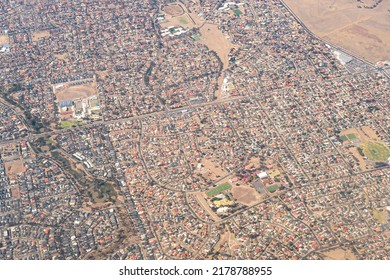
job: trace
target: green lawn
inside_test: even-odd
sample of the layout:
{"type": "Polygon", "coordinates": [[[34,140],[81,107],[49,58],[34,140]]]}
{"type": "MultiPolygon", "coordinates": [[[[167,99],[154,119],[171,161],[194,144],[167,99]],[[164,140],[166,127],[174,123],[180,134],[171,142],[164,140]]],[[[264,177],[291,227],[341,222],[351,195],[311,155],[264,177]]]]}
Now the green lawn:
{"type": "Polygon", "coordinates": [[[183,24],[188,24],[188,20],[186,18],[182,17],[180,17],[179,20],[180,23],[183,24]]]}
{"type": "Polygon", "coordinates": [[[273,185],[272,185],[267,188],[269,192],[272,192],[270,193],[274,192],[279,189],[279,185],[275,185],[277,184],[273,185]]]}
{"type": "Polygon", "coordinates": [[[69,120],[67,121],[62,121],[60,125],[61,127],[62,128],[66,128],[64,129],[74,127],[81,125],[83,123],[80,121],[75,121],[69,120]]]}
{"type": "Polygon", "coordinates": [[[237,15],[241,15],[243,13],[238,9],[236,9],[232,11],[235,13],[233,14],[237,15]]]}
{"type": "Polygon", "coordinates": [[[343,135],[338,138],[342,141],[350,140],[354,140],[357,139],[357,136],[354,134],[346,134],[348,135],[343,135]]]}
{"type": "Polygon", "coordinates": [[[365,156],[370,160],[380,162],[386,161],[390,156],[390,152],[388,148],[384,145],[380,143],[376,142],[368,142],[364,144],[361,147],[365,156]]]}
{"type": "Polygon", "coordinates": [[[218,194],[222,192],[231,188],[231,185],[228,183],[224,183],[212,189],[207,192],[206,191],[206,195],[210,197],[211,196],[217,195],[218,194]]]}
{"type": "Polygon", "coordinates": [[[348,140],[348,137],[344,135],[340,136],[339,138],[342,142],[348,140]]]}
{"type": "Polygon", "coordinates": [[[197,41],[201,40],[201,36],[197,34],[195,34],[191,36],[192,39],[196,41],[197,41]]]}

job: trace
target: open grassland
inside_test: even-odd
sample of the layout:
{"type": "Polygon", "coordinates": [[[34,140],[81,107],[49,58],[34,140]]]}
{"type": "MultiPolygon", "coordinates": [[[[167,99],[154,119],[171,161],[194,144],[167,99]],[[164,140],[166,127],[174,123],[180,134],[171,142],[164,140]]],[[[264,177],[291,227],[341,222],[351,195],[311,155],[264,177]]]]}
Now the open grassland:
{"type": "Polygon", "coordinates": [[[65,128],[65,129],[73,127],[79,126],[83,123],[81,121],[73,120],[65,120],[67,121],[62,121],[60,125],[62,127],[60,128],[65,128]]]}
{"type": "Polygon", "coordinates": [[[359,4],[358,1],[344,0],[286,0],[284,1],[314,34],[344,48],[372,62],[384,61],[390,59],[390,16],[388,11],[390,8],[390,1],[383,1],[376,7],[372,9],[358,8],[359,4]]]}
{"type": "Polygon", "coordinates": [[[380,162],[387,161],[390,156],[390,152],[388,148],[384,145],[380,143],[374,142],[368,142],[366,143],[365,143],[361,146],[364,154],[369,160],[380,162]]]}

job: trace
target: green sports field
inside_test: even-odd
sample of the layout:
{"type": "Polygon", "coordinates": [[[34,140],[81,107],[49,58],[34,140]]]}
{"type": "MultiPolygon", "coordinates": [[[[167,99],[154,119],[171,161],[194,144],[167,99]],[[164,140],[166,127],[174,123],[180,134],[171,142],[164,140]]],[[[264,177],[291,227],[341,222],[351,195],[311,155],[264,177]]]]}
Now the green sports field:
{"type": "Polygon", "coordinates": [[[206,195],[210,197],[211,196],[217,195],[218,194],[222,192],[231,188],[231,185],[228,183],[224,183],[212,189],[207,192],[206,191],[206,195]]]}
{"type": "Polygon", "coordinates": [[[390,152],[388,148],[384,145],[380,143],[376,142],[368,142],[364,144],[361,147],[365,156],[370,160],[380,162],[387,161],[390,156],[390,152]]]}
{"type": "Polygon", "coordinates": [[[80,121],[66,120],[68,121],[62,121],[60,125],[62,129],[63,128],[69,128],[78,126],[82,124],[82,122],[80,121]]]}

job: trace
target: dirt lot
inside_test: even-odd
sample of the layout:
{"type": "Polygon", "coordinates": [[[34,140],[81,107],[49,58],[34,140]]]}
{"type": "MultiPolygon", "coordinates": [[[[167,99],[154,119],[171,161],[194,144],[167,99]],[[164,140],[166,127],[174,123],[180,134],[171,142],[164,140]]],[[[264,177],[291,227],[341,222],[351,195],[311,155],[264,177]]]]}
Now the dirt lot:
{"type": "Polygon", "coordinates": [[[40,31],[36,32],[33,32],[32,34],[32,38],[33,42],[35,42],[39,41],[39,39],[47,37],[50,37],[50,32],[48,31],[40,31]]]}
{"type": "Polygon", "coordinates": [[[381,139],[377,136],[375,132],[371,127],[367,126],[361,126],[363,127],[355,128],[351,128],[343,131],[339,134],[342,135],[355,134],[357,138],[359,138],[361,142],[374,141],[381,142],[381,139]]]}
{"type": "Polygon", "coordinates": [[[4,44],[8,44],[9,42],[9,37],[5,35],[0,35],[0,45],[4,44]]]}
{"type": "Polygon", "coordinates": [[[166,18],[165,17],[165,22],[161,23],[162,28],[167,28],[171,26],[182,26],[183,28],[187,28],[191,29],[196,27],[200,27],[203,22],[197,15],[197,13],[193,12],[189,13],[186,7],[180,4],[181,5],[175,4],[164,7],[163,9],[162,9],[165,14],[166,18]]]}
{"type": "Polygon", "coordinates": [[[5,169],[7,176],[15,174],[22,173],[24,170],[24,165],[22,160],[14,160],[16,161],[6,162],[4,163],[5,169]]]}
{"type": "Polygon", "coordinates": [[[164,28],[167,28],[171,26],[180,26],[184,28],[188,28],[192,29],[192,28],[196,27],[196,25],[190,17],[186,14],[176,17],[168,17],[166,18],[166,22],[164,22],[160,25],[164,28]]]}
{"type": "Polygon", "coordinates": [[[184,11],[180,4],[172,4],[167,6],[166,6],[162,8],[162,11],[168,15],[175,17],[184,14],[184,11]]]}
{"type": "Polygon", "coordinates": [[[231,194],[232,192],[234,198],[237,199],[237,202],[244,205],[249,206],[250,206],[261,201],[262,197],[261,196],[255,189],[248,186],[234,186],[231,191],[231,194]]]}
{"type": "Polygon", "coordinates": [[[19,187],[15,186],[11,188],[12,197],[15,199],[20,198],[20,192],[19,187]]]}
{"type": "Polygon", "coordinates": [[[201,170],[200,168],[200,173],[202,173],[206,178],[211,180],[215,180],[221,177],[228,175],[229,173],[224,169],[220,166],[215,163],[215,161],[207,159],[202,159],[201,163],[203,166],[201,170]],[[212,174],[207,174],[210,173],[212,174]]]}
{"type": "Polygon", "coordinates": [[[332,250],[322,253],[325,255],[325,259],[328,260],[356,260],[357,258],[355,254],[353,253],[351,249],[345,249],[340,248],[332,250]]]}
{"type": "Polygon", "coordinates": [[[390,8],[390,1],[384,1],[373,9],[368,9],[358,8],[359,3],[357,1],[345,0],[285,0],[285,2],[298,16],[313,33],[362,57],[372,62],[376,62],[390,59],[390,17],[388,11],[390,8]]]}
{"type": "Polygon", "coordinates": [[[225,70],[228,66],[228,55],[231,49],[235,46],[229,41],[218,27],[217,25],[206,23],[200,30],[201,36],[202,36],[199,42],[207,46],[211,50],[215,51],[220,58],[223,64],[225,70]]]}
{"type": "Polygon", "coordinates": [[[57,100],[60,101],[69,100],[73,100],[77,98],[86,98],[97,94],[96,86],[96,82],[91,83],[87,84],[73,86],[63,89],[57,90],[56,92],[57,100]]]}

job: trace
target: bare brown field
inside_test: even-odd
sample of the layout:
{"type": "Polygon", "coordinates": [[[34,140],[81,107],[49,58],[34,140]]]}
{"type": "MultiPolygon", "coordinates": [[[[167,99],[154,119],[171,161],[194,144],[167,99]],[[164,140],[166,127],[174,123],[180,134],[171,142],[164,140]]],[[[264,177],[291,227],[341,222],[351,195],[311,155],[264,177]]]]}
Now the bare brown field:
{"type": "Polygon", "coordinates": [[[50,37],[50,32],[46,30],[45,31],[41,31],[33,32],[32,35],[32,41],[34,42],[38,42],[41,38],[45,38],[50,37]]]}
{"type": "Polygon", "coordinates": [[[337,248],[339,249],[330,250],[326,252],[322,253],[325,255],[325,259],[328,260],[356,260],[357,258],[355,254],[353,253],[351,249],[347,249],[337,248]]]}
{"type": "Polygon", "coordinates": [[[168,15],[175,17],[184,14],[184,11],[180,4],[171,4],[162,8],[162,11],[168,15]]]}
{"type": "Polygon", "coordinates": [[[285,0],[285,2],[313,33],[320,37],[346,49],[374,63],[381,61],[390,59],[390,17],[388,11],[390,8],[390,1],[384,1],[373,9],[368,9],[358,8],[358,2],[349,0],[285,0]]]}
{"type": "Polygon", "coordinates": [[[20,192],[19,187],[15,186],[11,188],[11,193],[13,198],[15,199],[20,198],[20,192]]]}
{"type": "Polygon", "coordinates": [[[237,202],[244,205],[249,206],[250,206],[261,201],[262,197],[261,196],[255,189],[248,186],[233,186],[231,192],[234,198],[237,199],[237,202]]]}
{"type": "Polygon", "coordinates": [[[214,24],[207,23],[202,26],[200,30],[201,38],[199,42],[207,46],[211,50],[215,51],[220,58],[223,64],[224,69],[228,68],[229,60],[228,55],[230,51],[234,46],[225,36],[219,28],[218,30],[218,26],[214,24]]]}
{"type": "Polygon", "coordinates": [[[342,135],[355,134],[362,142],[375,141],[383,143],[376,133],[371,127],[367,126],[361,126],[363,127],[355,128],[351,128],[343,131],[339,134],[342,135]]]}
{"type": "Polygon", "coordinates": [[[210,176],[210,178],[208,179],[214,180],[220,177],[222,177],[228,175],[229,173],[220,166],[215,163],[214,161],[207,159],[202,159],[202,161],[201,162],[205,169],[207,169],[215,176],[210,176]]]}
{"type": "Polygon", "coordinates": [[[183,14],[183,15],[176,17],[167,17],[166,20],[168,21],[161,23],[161,25],[163,28],[167,28],[171,26],[180,26],[184,28],[188,28],[192,29],[192,28],[196,27],[196,25],[193,21],[187,14],[183,14]]]}
{"type": "Polygon", "coordinates": [[[54,57],[60,60],[65,60],[67,56],[67,53],[63,53],[61,54],[54,54],[54,57]]]}
{"type": "Polygon", "coordinates": [[[73,100],[77,98],[86,98],[92,96],[97,95],[96,85],[96,81],[92,83],[80,85],[72,86],[56,91],[57,100],[60,101],[69,100],[73,100]]]}
{"type": "Polygon", "coordinates": [[[7,44],[9,44],[9,37],[6,35],[0,35],[0,45],[7,44]]]}
{"type": "Polygon", "coordinates": [[[4,163],[6,174],[9,175],[18,174],[23,172],[24,171],[24,167],[23,160],[14,160],[16,161],[6,162],[4,163]]]}
{"type": "Polygon", "coordinates": [[[220,239],[215,246],[215,251],[219,252],[223,252],[232,255],[234,255],[234,251],[232,251],[240,246],[240,244],[236,239],[234,235],[228,230],[221,234],[220,239]]]}

